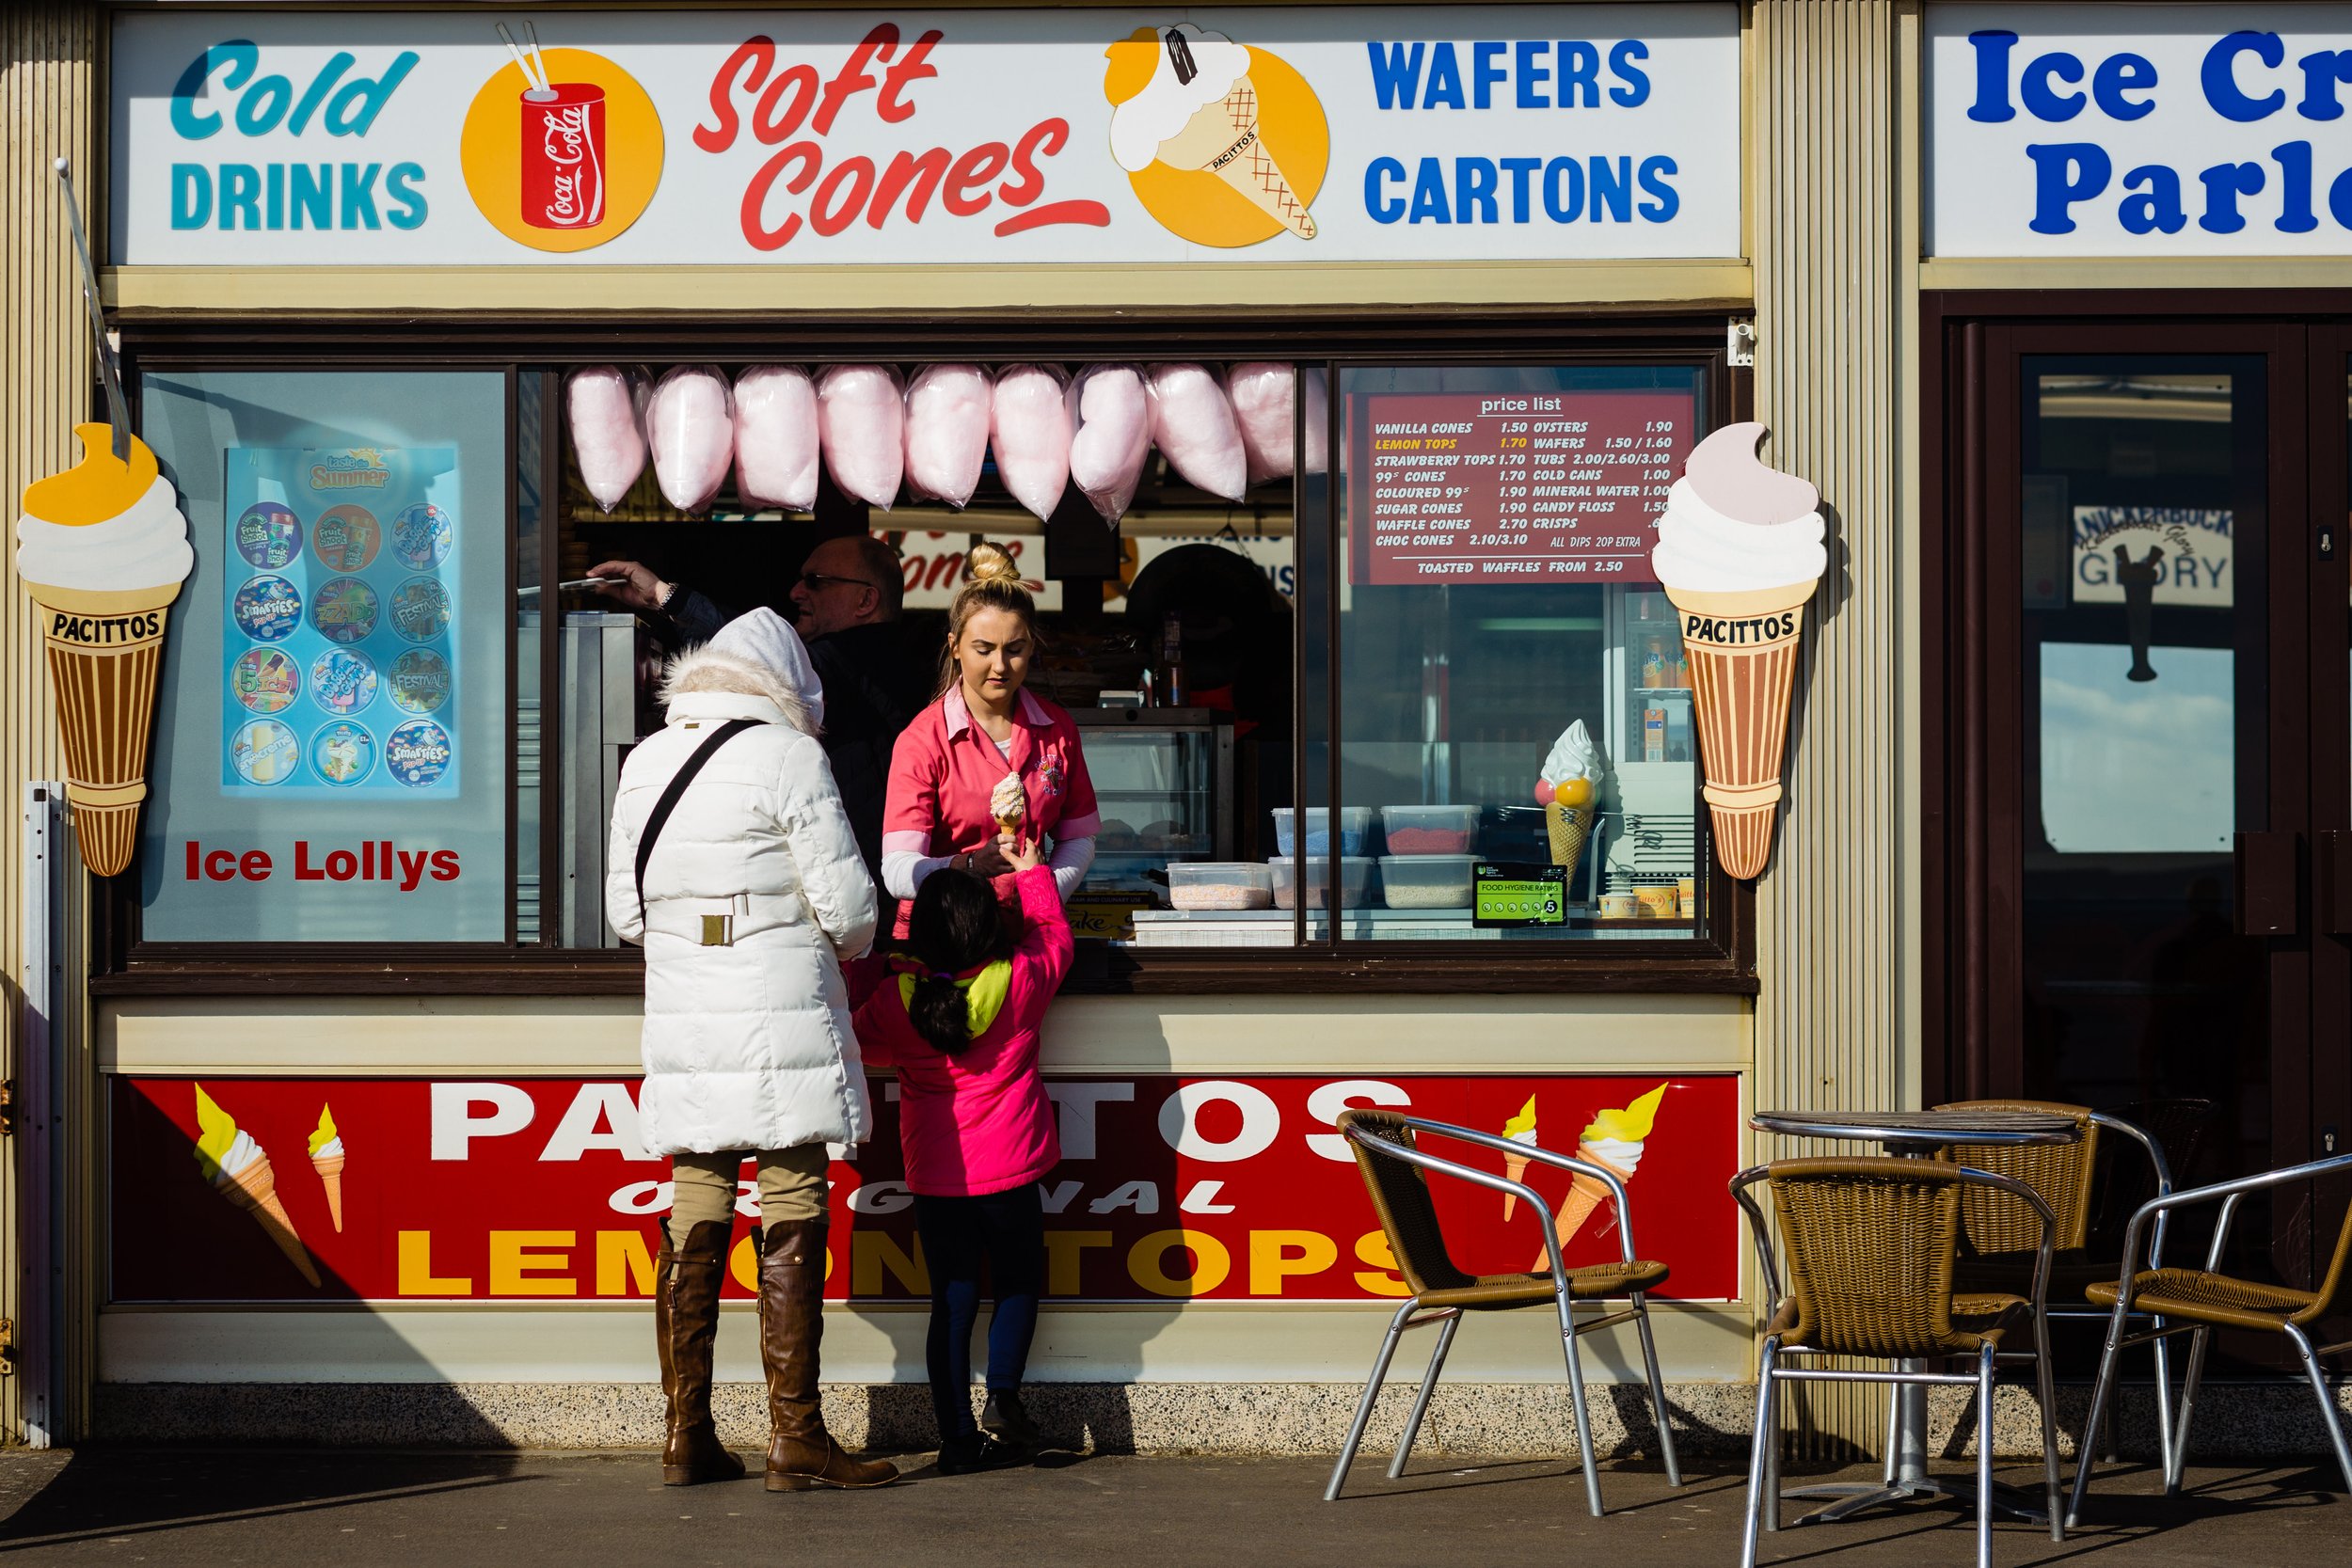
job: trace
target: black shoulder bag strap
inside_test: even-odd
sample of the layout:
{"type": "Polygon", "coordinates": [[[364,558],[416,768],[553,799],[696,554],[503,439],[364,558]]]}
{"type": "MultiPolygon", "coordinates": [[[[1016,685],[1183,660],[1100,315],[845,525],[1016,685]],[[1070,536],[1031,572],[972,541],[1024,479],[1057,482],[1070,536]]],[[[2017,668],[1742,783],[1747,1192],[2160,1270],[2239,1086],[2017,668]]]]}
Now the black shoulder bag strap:
{"type": "Polygon", "coordinates": [[[651,854],[660,832],[688,786],[713,755],[729,738],[763,721],[750,719],[735,719],[720,726],[690,756],[672,778],[652,810],[641,835],[635,858],[635,883],[640,906],[641,925],[645,918],[644,877],[651,854]]]}

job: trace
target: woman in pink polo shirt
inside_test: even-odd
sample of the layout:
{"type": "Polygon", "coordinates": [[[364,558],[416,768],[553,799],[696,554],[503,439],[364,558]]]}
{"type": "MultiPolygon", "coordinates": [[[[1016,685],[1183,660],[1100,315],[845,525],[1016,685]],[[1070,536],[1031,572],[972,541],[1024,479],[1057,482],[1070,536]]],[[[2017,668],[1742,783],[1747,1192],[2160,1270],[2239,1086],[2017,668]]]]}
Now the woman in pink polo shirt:
{"type": "Polygon", "coordinates": [[[906,936],[909,903],[931,873],[948,864],[991,880],[1009,921],[1020,907],[1006,850],[1018,841],[1052,844],[1046,864],[1064,901],[1084,879],[1101,820],[1076,727],[1064,709],[1024,689],[1036,645],[1036,609],[1008,551],[983,542],[967,558],[965,584],[951,606],[944,691],[898,737],[894,752],[882,826],[882,878],[887,892],[903,902],[894,934],[906,936]]]}

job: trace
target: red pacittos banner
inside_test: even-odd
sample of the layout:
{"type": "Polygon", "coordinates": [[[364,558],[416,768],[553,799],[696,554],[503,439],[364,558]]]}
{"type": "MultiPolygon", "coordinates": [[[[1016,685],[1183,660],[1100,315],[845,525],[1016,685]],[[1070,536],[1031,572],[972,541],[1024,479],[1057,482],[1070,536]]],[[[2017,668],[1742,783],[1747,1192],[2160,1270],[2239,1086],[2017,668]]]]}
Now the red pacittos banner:
{"type": "MultiPolygon", "coordinates": [[[[602,1080],[116,1079],[112,1091],[110,1300],[120,1303],[612,1299],[647,1296],[668,1198],[667,1162],[639,1148],[633,1082],[602,1080]]],[[[1742,1228],[1726,1187],[1740,1155],[1738,1079],[1730,1076],[1050,1077],[1065,1157],[1044,1182],[1050,1296],[1092,1301],[1346,1301],[1405,1294],[1353,1159],[1332,1122],[1349,1105],[1383,1105],[1497,1133],[1533,1129],[1539,1145],[1572,1151],[1588,1122],[1667,1085],[1628,1190],[1640,1254],[1671,1265],[1663,1298],[1721,1301],[1738,1295],[1742,1228]]],[[[929,1287],[899,1155],[895,1081],[874,1080],[875,1138],[832,1164],[829,1298],[922,1300],[929,1287]]],[[[1457,1264],[1475,1273],[1530,1270],[1542,1251],[1540,1227],[1523,1204],[1506,1220],[1502,1194],[1435,1176],[1430,1180],[1457,1264]]],[[[1565,1250],[1570,1264],[1617,1259],[1621,1241],[1613,1204],[1605,1201],[1585,1218],[1565,1250]]],[[[755,1186],[744,1170],[728,1296],[753,1294],[755,1186]]],[[[1571,1196],[1566,1173],[1531,1164],[1524,1177],[1557,1212],[1571,1196]]],[[[1430,1150],[1502,1174],[1505,1159],[1482,1148],[1430,1143],[1430,1150]]]]}

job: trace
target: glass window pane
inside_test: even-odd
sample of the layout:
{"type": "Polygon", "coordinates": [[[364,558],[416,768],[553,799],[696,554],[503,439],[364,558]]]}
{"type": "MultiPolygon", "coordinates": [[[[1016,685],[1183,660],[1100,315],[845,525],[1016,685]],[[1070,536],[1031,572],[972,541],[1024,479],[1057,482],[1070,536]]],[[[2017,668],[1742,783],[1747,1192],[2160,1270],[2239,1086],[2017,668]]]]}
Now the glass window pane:
{"type": "Polygon", "coordinates": [[[1673,615],[1648,560],[1669,483],[1705,420],[1703,375],[1695,367],[1387,367],[1343,371],[1339,835],[1343,878],[1363,892],[1352,911],[1343,886],[1339,935],[1347,940],[1535,940],[1692,936],[1698,930],[1702,833],[1690,676],[1673,615]]]}
{"type": "Polygon", "coordinates": [[[504,372],[166,372],[144,379],[143,431],[182,496],[197,557],[167,644],[156,733],[155,796],[144,822],[143,938],[176,942],[501,942],[507,938],[506,407],[504,372]]]}

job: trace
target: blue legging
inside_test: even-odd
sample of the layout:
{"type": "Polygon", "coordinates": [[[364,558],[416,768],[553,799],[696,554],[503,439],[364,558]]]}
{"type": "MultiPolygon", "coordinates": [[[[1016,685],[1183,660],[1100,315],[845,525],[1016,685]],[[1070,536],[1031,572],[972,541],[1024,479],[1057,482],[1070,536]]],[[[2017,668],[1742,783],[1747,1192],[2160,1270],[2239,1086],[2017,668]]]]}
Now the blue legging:
{"type": "Polygon", "coordinates": [[[971,1343],[980,1295],[984,1262],[993,1289],[994,1307],[989,1337],[986,1385],[991,1391],[1015,1391],[1021,1384],[1037,1320],[1044,1266],[1041,1203],[1039,1187],[1034,1183],[999,1193],[961,1197],[915,1195],[915,1212],[932,1291],[927,1346],[928,1371],[942,1442],[971,1436],[977,1430],[970,1403],[971,1343]]]}

